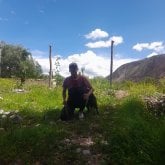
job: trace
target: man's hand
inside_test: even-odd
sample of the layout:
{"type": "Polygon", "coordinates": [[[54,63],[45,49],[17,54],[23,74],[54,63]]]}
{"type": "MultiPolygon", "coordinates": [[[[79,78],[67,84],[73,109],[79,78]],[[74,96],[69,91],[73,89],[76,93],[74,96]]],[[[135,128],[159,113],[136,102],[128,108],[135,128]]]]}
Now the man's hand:
{"type": "Polygon", "coordinates": [[[86,100],[88,100],[89,96],[89,94],[87,93],[83,95],[83,99],[86,100]]]}
{"type": "Polygon", "coordinates": [[[93,88],[91,88],[89,92],[84,94],[83,97],[85,100],[88,100],[89,96],[92,94],[93,90],[93,88]]]}

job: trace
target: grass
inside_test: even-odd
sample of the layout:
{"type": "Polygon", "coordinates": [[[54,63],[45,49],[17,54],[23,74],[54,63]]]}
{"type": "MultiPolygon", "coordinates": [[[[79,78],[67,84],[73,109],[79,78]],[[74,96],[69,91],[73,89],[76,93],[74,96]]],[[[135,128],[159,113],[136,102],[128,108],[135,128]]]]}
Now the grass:
{"type": "Polygon", "coordinates": [[[121,165],[124,161],[124,164],[163,164],[164,160],[163,153],[165,150],[162,148],[164,145],[165,134],[162,133],[165,132],[164,124],[164,120],[158,120],[149,115],[145,110],[145,108],[141,101],[136,98],[130,98],[127,100],[125,100],[120,108],[114,115],[114,118],[116,115],[116,119],[114,122],[115,127],[112,128],[111,133],[110,139],[109,140],[112,152],[111,154],[116,163],[117,162],[121,165]],[[112,136],[113,133],[114,136],[112,136]]]}
{"type": "Polygon", "coordinates": [[[44,84],[29,83],[24,85],[25,92],[21,93],[12,92],[14,91],[12,90],[18,87],[16,80],[6,79],[0,79],[0,98],[0,109],[8,111],[18,110],[23,119],[21,125],[12,125],[6,122],[5,124],[6,130],[2,129],[3,125],[3,122],[1,118],[0,143],[0,164],[48,164],[83,164],[115,164],[164,164],[165,160],[164,156],[165,152],[165,121],[164,116],[158,119],[149,114],[144,103],[140,97],[146,95],[152,95],[156,92],[164,92],[164,81],[161,79],[161,85],[154,84],[151,82],[134,83],[130,82],[126,82],[122,84],[114,84],[113,89],[122,90],[126,90],[130,95],[119,100],[113,95],[109,89],[109,82],[102,79],[98,79],[90,80],[95,89],[95,93],[98,100],[100,115],[98,116],[91,113],[86,114],[85,120],[80,121],[77,116],[72,122],[63,122],[59,121],[60,110],[62,107],[61,87],[50,89],[44,84]],[[78,141],[89,138],[92,139],[92,144],[85,143],[84,146],[78,141]],[[91,153],[86,155],[82,153],[85,150],[89,150],[91,153]]]}

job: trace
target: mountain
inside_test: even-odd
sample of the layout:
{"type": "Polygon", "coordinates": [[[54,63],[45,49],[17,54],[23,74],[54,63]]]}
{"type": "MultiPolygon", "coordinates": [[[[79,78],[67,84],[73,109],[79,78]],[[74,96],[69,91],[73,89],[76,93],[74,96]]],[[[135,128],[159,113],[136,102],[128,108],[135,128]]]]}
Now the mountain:
{"type": "MultiPolygon", "coordinates": [[[[159,79],[163,77],[165,77],[165,54],[163,54],[161,55],[153,56],[149,58],[146,58],[142,60],[136,61],[129,63],[123,65],[118,68],[117,70],[113,72],[112,77],[113,81],[116,82],[120,82],[125,80],[136,81],[140,81],[146,78],[151,77],[149,78],[159,79]]],[[[111,76],[108,76],[108,80],[110,77],[111,76]]]]}

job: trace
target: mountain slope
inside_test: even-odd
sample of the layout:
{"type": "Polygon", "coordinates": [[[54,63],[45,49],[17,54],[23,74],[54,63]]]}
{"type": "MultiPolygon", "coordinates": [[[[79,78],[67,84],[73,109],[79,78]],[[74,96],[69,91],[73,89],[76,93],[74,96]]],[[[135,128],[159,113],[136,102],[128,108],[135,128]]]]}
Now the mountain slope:
{"type": "MultiPolygon", "coordinates": [[[[161,55],[153,56],[149,58],[145,58],[145,59],[129,63],[125,64],[120,67],[112,74],[113,80],[115,82],[120,82],[125,80],[138,81],[142,80],[147,77],[149,77],[157,79],[164,77],[165,77],[165,54],[163,54],[161,55]]],[[[109,76],[108,77],[109,79],[109,76]]]]}

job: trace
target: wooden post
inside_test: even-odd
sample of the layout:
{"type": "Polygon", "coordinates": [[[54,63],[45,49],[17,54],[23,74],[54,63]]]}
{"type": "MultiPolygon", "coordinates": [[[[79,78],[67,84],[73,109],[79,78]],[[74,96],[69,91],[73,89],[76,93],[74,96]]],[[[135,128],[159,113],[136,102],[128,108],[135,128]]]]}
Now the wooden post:
{"type": "Polygon", "coordinates": [[[112,87],[112,80],[113,66],[113,47],[114,41],[112,39],[111,44],[111,55],[110,68],[110,87],[112,87]]]}
{"type": "Polygon", "coordinates": [[[51,53],[52,49],[51,51],[52,48],[50,44],[49,47],[49,61],[50,65],[49,78],[49,88],[51,88],[52,84],[52,60],[51,53]]]}
{"type": "Polygon", "coordinates": [[[2,64],[2,56],[1,52],[2,54],[3,42],[1,40],[0,44],[0,78],[1,76],[1,72],[2,68],[1,67],[2,67],[1,62],[2,64]]]}
{"type": "Polygon", "coordinates": [[[1,55],[2,49],[0,44],[0,46],[0,78],[1,76],[1,55]]]}

